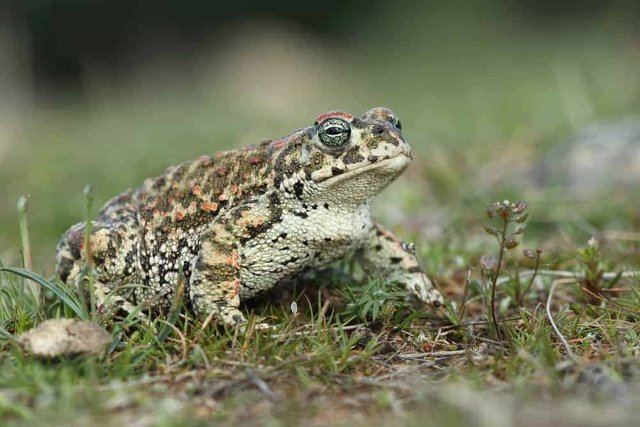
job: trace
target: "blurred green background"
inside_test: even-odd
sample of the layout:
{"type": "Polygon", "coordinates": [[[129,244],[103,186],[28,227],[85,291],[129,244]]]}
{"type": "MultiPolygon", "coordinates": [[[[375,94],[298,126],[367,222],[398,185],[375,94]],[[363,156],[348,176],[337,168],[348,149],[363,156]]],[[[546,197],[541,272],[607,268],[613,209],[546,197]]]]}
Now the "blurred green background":
{"type": "Polygon", "coordinates": [[[531,206],[533,237],[542,240],[570,232],[587,237],[603,230],[637,230],[640,225],[637,185],[633,186],[634,169],[626,170],[613,162],[603,163],[599,152],[586,167],[574,169],[571,147],[583,127],[601,123],[636,123],[640,110],[640,2],[499,0],[435,2],[329,1],[309,3],[296,1],[223,1],[25,0],[0,6],[0,257],[7,264],[19,264],[19,242],[15,203],[20,194],[30,194],[30,223],[36,271],[51,272],[55,243],[63,231],[83,216],[82,187],[90,182],[95,187],[99,206],[111,197],[172,165],[203,154],[277,137],[311,124],[315,116],[329,109],[343,109],[358,114],[376,105],[390,106],[402,119],[405,135],[418,154],[412,167],[375,206],[390,225],[403,228],[421,243],[467,240],[481,223],[485,205],[502,198],[526,199],[531,206]],[[596,184],[582,188],[580,182],[591,175],[596,184]]]}

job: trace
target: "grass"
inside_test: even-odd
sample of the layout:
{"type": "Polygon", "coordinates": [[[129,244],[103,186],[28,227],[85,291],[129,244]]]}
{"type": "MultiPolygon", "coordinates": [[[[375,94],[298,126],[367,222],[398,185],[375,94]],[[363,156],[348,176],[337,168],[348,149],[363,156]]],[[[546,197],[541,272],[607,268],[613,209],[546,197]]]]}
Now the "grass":
{"type": "Polygon", "coordinates": [[[447,49],[394,49],[403,34],[384,41],[395,55],[391,65],[363,47],[361,56],[346,61],[348,50],[329,66],[332,78],[350,86],[331,84],[280,114],[224,93],[215,101],[190,94],[177,99],[154,95],[151,104],[132,98],[92,99],[88,108],[60,107],[38,113],[0,172],[0,257],[6,263],[0,272],[0,422],[4,426],[29,425],[252,425],[536,425],[627,425],[637,418],[640,335],[640,277],[629,273],[640,270],[637,196],[621,187],[586,199],[574,197],[563,185],[563,165],[555,166],[542,185],[534,179],[544,159],[563,149],[570,133],[593,121],[639,116],[640,81],[633,72],[639,61],[630,41],[587,35],[549,39],[507,38],[451,41],[447,49]],[[417,156],[409,172],[381,197],[376,212],[401,235],[417,243],[419,260],[447,296],[447,304],[439,313],[406,302],[401,290],[379,278],[363,278],[349,265],[286,283],[245,307],[250,324],[246,331],[205,327],[180,305],[146,325],[135,319],[92,314],[112,334],[112,342],[103,356],[40,360],[23,353],[15,338],[45,319],[63,317],[91,318],[90,303],[51,276],[54,245],[65,228],[87,215],[81,186],[91,181],[98,203],[160,171],[164,166],[210,152],[285,133],[322,111],[341,106],[358,112],[375,104],[389,104],[400,116],[417,156]],[[507,237],[498,218],[487,220],[485,208],[503,199],[528,201],[527,230],[507,237]],[[19,218],[14,203],[23,193],[30,193],[29,206],[23,198],[19,218]],[[273,331],[257,330],[250,325],[265,321],[275,326],[273,331]],[[366,80],[356,70],[369,69],[366,80]]]}
{"type": "MultiPolygon", "coordinates": [[[[490,302],[488,288],[480,281],[470,281],[464,319],[448,320],[408,305],[392,287],[382,287],[381,280],[335,287],[313,286],[290,293],[289,287],[272,292],[267,301],[252,307],[249,326],[245,332],[202,327],[188,312],[178,310],[145,325],[132,318],[98,318],[112,333],[113,341],[104,356],[47,361],[35,359],[23,353],[12,338],[47,317],[88,317],[88,311],[76,308],[82,304],[74,291],[52,278],[48,280],[21,269],[4,269],[1,275],[3,292],[0,384],[2,388],[0,413],[6,425],[51,425],[114,424],[142,417],[151,425],[200,425],[213,418],[223,424],[291,423],[310,418],[316,423],[346,421],[341,417],[378,416],[387,421],[418,422],[425,413],[432,416],[433,424],[464,425],[467,412],[478,410],[462,397],[451,400],[453,391],[472,394],[475,389],[489,389],[493,399],[510,401],[505,392],[516,393],[526,402],[537,397],[561,406],[568,396],[578,395],[596,405],[622,405],[637,378],[635,357],[640,346],[637,323],[640,312],[640,277],[619,278],[615,293],[605,293],[611,282],[600,281],[600,303],[586,303],[592,296],[580,287],[580,273],[570,282],[542,273],[542,286],[523,298],[523,307],[509,299],[510,287],[521,286],[514,280],[501,280],[497,291],[500,299],[500,327],[505,339],[497,341],[486,315],[490,302]],[[549,285],[560,286],[551,302],[553,320],[578,358],[570,358],[540,307],[549,296],[549,285]],[[46,304],[39,306],[23,283],[24,276],[37,281],[45,291],[46,304]],[[253,330],[258,315],[276,326],[273,331],[253,330]],[[295,314],[289,309],[290,300],[298,302],[295,314]]],[[[451,303],[459,301],[460,293],[449,294],[451,303]]],[[[506,271],[515,276],[516,271],[511,260],[506,271]]],[[[606,262],[592,252],[590,261],[606,262]]]]}
{"type": "MultiPolygon", "coordinates": [[[[601,424],[630,422],[638,371],[637,354],[640,347],[640,275],[621,272],[640,267],[636,262],[618,264],[595,239],[572,253],[541,255],[543,267],[563,255],[572,259],[538,271],[536,280],[527,268],[541,262],[529,250],[517,256],[515,239],[522,234],[525,205],[500,203],[490,206],[489,217],[519,226],[508,234],[489,227],[487,232],[497,237],[496,250],[504,255],[503,261],[488,261],[490,255],[470,250],[455,255],[482,262],[482,274],[467,275],[467,265],[460,264],[435,277],[448,296],[447,312],[434,313],[406,302],[400,289],[377,278],[356,283],[352,271],[341,269],[301,281],[285,284],[249,306],[249,325],[245,331],[204,326],[179,304],[147,325],[132,316],[121,318],[99,313],[96,320],[112,332],[112,342],[102,356],[40,360],[24,353],[14,338],[46,318],[67,317],[90,318],[90,311],[77,291],[52,278],[45,278],[23,268],[7,267],[0,268],[0,417],[5,425],[116,425],[139,422],[143,425],[204,425],[212,421],[225,425],[284,425],[301,423],[393,423],[461,426],[469,424],[469,417],[510,422],[543,402],[547,409],[561,413],[575,401],[588,402],[587,413],[597,412],[601,424]],[[275,327],[267,331],[254,329],[254,324],[265,319],[275,327]],[[28,287],[30,281],[40,286],[43,302],[28,287]],[[497,299],[495,325],[491,320],[494,291],[497,299]]],[[[568,415],[567,422],[593,422],[583,415],[568,415]]],[[[613,247],[624,254],[630,249],[614,241],[613,247]]],[[[618,261],[626,258],[615,251],[618,261]]]]}

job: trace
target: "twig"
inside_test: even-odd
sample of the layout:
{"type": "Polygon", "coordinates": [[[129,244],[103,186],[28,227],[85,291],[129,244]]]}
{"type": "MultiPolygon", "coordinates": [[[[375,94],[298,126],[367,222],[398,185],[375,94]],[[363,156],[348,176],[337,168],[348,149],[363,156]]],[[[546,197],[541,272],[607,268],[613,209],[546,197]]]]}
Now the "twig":
{"type": "MultiPolygon", "coordinates": [[[[470,326],[483,325],[490,323],[490,321],[475,321],[471,322],[462,323],[455,325],[449,325],[438,327],[438,330],[446,330],[453,329],[470,326]]],[[[506,318],[499,320],[500,323],[504,323],[510,321],[515,321],[523,319],[521,316],[516,316],[514,317],[506,318]]]]}
{"type": "Polygon", "coordinates": [[[469,350],[454,350],[452,351],[425,352],[413,353],[401,354],[397,355],[398,358],[403,359],[408,359],[431,358],[437,358],[448,357],[467,354],[469,350]]]}
{"type": "Polygon", "coordinates": [[[503,348],[505,347],[505,346],[504,342],[494,340],[480,336],[474,336],[473,339],[474,339],[503,348]]]}
{"type": "MultiPolygon", "coordinates": [[[[305,330],[293,332],[293,331],[283,333],[273,334],[269,336],[273,339],[294,337],[309,336],[318,333],[318,329],[312,329],[305,331],[305,330]]],[[[358,324],[350,325],[340,327],[342,328],[334,327],[331,328],[327,331],[339,331],[337,330],[347,331],[354,330],[363,326],[364,326],[363,322],[358,324]]],[[[312,328],[316,325],[310,324],[306,324],[301,326],[301,328],[312,328]]]]}
{"type": "Polygon", "coordinates": [[[232,366],[243,367],[257,369],[264,369],[263,365],[247,362],[245,362],[234,360],[225,359],[214,357],[210,359],[210,363],[215,363],[227,365],[232,366]]]}
{"type": "Polygon", "coordinates": [[[550,323],[556,334],[559,338],[564,347],[567,354],[570,358],[576,360],[577,358],[571,349],[570,345],[560,331],[555,322],[552,315],[551,310],[551,303],[557,282],[555,280],[551,286],[547,300],[546,305],[546,311],[548,319],[550,323]]]}
{"type": "MultiPolygon", "coordinates": [[[[586,272],[576,272],[557,270],[538,270],[537,275],[540,276],[558,278],[567,278],[582,279],[586,276],[586,272]]],[[[607,272],[603,273],[602,279],[607,280],[612,280],[616,278],[620,275],[621,278],[625,278],[640,277],[640,271],[625,271],[621,273],[613,272],[607,272]]],[[[536,270],[525,270],[517,274],[520,279],[526,278],[536,274],[536,270]]],[[[506,276],[505,277],[501,277],[496,281],[499,286],[512,280],[512,278],[506,276]]]]}
{"type": "Polygon", "coordinates": [[[249,382],[256,386],[261,393],[270,400],[274,401],[278,400],[277,396],[270,388],[267,383],[258,377],[256,372],[251,369],[247,369],[246,372],[247,378],[249,382]]]}

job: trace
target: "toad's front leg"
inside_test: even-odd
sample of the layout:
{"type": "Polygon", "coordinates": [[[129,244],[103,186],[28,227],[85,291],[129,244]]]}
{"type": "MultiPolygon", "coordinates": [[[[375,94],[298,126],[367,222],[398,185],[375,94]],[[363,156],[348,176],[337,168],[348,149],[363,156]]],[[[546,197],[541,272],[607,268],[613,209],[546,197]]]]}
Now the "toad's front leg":
{"type": "Polygon", "coordinates": [[[201,237],[201,246],[195,266],[190,279],[190,299],[195,311],[203,317],[212,316],[215,322],[232,326],[244,325],[246,321],[245,317],[239,309],[241,284],[240,271],[241,264],[240,253],[240,242],[246,241],[267,226],[272,215],[270,210],[256,203],[243,206],[233,209],[213,223],[201,237]]]}
{"type": "Polygon", "coordinates": [[[238,253],[238,248],[233,238],[233,234],[228,231],[223,223],[215,223],[202,238],[201,248],[190,279],[190,297],[194,310],[203,317],[212,315],[215,322],[226,324],[232,326],[240,325],[246,323],[246,319],[239,309],[240,301],[240,279],[238,253]]]}
{"type": "Polygon", "coordinates": [[[439,308],[443,301],[442,296],[419,266],[416,256],[412,247],[378,224],[376,224],[370,237],[365,245],[359,252],[359,259],[366,272],[370,274],[378,274],[392,281],[400,283],[405,286],[408,291],[413,294],[420,300],[439,308]]]}

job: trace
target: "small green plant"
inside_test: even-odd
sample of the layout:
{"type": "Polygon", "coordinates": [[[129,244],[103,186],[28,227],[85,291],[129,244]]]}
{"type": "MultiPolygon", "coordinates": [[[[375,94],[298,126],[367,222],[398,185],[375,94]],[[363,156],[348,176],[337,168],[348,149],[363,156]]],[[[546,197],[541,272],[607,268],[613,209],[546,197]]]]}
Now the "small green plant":
{"type": "Polygon", "coordinates": [[[496,294],[497,282],[503,266],[504,257],[507,251],[511,250],[518,246],[518,242],[516,236],[523,233],[526,227],[526,221],[529,215],[525,211],[527,207],[527,203],[523,201],[511,202],[508,199],[501,202],[495,202],[488,207],[486,212],[487,216],[490,220],[495,220],[499,223],[497,227],[489,225],[485,226],[485,231],[490,235],[496,238],[499,248],[498,254],[496,258],[483,256],[480,261],[482,275],[485,282],[489,282],[490,290],[490,294],[489,311],[496,335],[498,339],[502,339],[502,335],[499,328],[495,305],[496,303],[496,294]]]}
{"type": "Polygon", "coordinates": [[[406,301],[407,292],[399,284],[393,283],[389,283],[379,278],[375,278],[367,282],[361,286],[344,285],[340,290],[340,294],[346,302],[346,306],[343,315],[346,318],[356,318],[363,323],[367,324],[374,323],[380,320],[385,326],[392,323],[396,314],[408,308],[409,304],[406,301]]]}
{"type": "Polygon", "coordinates": [[[601,253],[600,246],[597,240],[592,237],[587,243],[586,247],[578,251],[577,258],[579,262],[584,268],[584,277],[579,281],[587,303],[594,305],[598,305],[602,300],[603,274],[604,276],[605,265],[601,253]]]}

